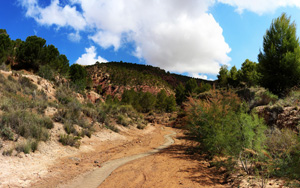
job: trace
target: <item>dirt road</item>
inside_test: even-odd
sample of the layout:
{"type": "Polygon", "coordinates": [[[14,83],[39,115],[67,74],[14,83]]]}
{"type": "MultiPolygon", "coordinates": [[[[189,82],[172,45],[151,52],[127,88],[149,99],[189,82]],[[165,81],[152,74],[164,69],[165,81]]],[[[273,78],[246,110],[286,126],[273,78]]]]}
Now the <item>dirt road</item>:
{"type": "Polygon", "coordinates": [[[154,127],[151,127],[151,131],[141,132],[131,131],[122,134],[128,139],[126,139],[103,143],[99,145],[95,145],[95,149],[93,152],[81,153],[76,156],[64,158],[59,161],[54,165],[49,167],[48,174],[35,183],[30,187],[88,187],[89,183],[94,187],[117,187],[197,187],[227,187],[220,184],[223,177],[208,167],[208,163],[200,157],[196,155],[189,155],[185,153],[189,147],[189,142],[184,137],[182,131],[168,127],[158,125],[154,127]],[[174,144],[172,139],[166,142],[165,136],[175,131],[178,134],[174,138],[174,144]],[[153,154],[161,149],[160,153],[153,154]],[[158,150],[154,149],[162,145],[158,150]],[[105,176],[100,176],[104,172],[105,176]],[[171,146],[167,147],[170,143],[171,146]]]}

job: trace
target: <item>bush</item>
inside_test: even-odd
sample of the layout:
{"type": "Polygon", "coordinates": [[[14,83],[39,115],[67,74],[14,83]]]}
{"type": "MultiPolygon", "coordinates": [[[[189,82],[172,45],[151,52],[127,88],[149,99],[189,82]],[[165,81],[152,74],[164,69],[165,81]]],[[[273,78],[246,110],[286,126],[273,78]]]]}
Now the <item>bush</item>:
{"type": "Polygon", "coordinates": [[[20,152],[24,152],[26,154],[30,153],[31,151],[34,152],[37,150],[38,146],[38,142],[35,140],[27,140],[27,141],[21,144],[17,145],[16,150],[16,151],[20,152]]]}
{"type": "Polygon", "coordinates": [[[32,91],[37,89],[37,86],[30,81],[27,77],[20,77],[19,79],[19,83],[20,83],[23,89],[27,88],[32,91]]]}
{"type": "Polygon", "coordinates": [[[51,69],[50,65],[44,65],[39,67],[38,75],[43,78],[49,80],[54,80],[54,71],[51,69]]]}
{"type": "Polygon", "coordinates": [[[69,103],[73,101],[74,95],[73,97],[73,93],[70,89],[69,90],[67,86],[60,86],[56,91],[56,96],[55,96],[60,103],[64,105],[69,103]]]}
{"type": "Polygon", "coordinates": [[[204,100],[189,98],[189,101],[185,103],[185,112],[187,115],[186,119],[187,121],[187,126],[191,134],[195,136],[196,140],[200,142],[200,146],[202,150],[211,156],[224,154],[238,158],[240,153],[245,147],[256,151],[260,151],[264,140],[264,131],[266,127],[261,119],[256,115],[249,115],[240,110],[240,103],[237,95],[231,92],[227,92],[221,93],[213,90],[211,97],[204,100]]]}
{"type": "Polygon", "coordinates": [[[13,140],[14,139],[14,135],[11,129],[11,128],[5,126],[3,127],[2,127],[0,131],[1,135],[4,139],[13,140]]]}
{"type": "Polygon", "coordinates": [[[40,117],[35,114],[31,113],[27,111],[18,111],[14,112],[4,113],[2,117],[1,123],[6,126],[11,128],[12,129],[18,134],[26,138],[34,138],[39,141],[40,140],[45,141],[49,138],[49,134],[48,133],[47,128],[52,128],[53,124],[49,118],[46,118],[40,117]]]}
{"type": "Polygon", "coordinates": [[[78,148],[80,147],[80,141],[79,141],[81,138],[77,136],[68,135],[64,134],[65,135],[60,135],[59,142],[60,142],[64,145],[67,145],[78,148]]]}
{"type": "Polygon", "coordinates": [[[269,153],[272,158],[272,163],[270,163],[271,167],[270,171],[271,175],[274,175],[280,177],[287,177],[291,179],[300,179],[300,172],[299,168],[300,162],[300,141],[298,135],[293,130],[287,129],[278,130],[280,129],[275,129],[273,130],[269,130],[267,134],[266,146],[269,153]]]}
{"type": "Polygon", "coordinates": [[[105,125],[106,128],[112,130],[114,132],[118,133],[119,131],[119,130],[116,126],[112,125],[108,122],[106,122],[105,125]]]}
{"type": "Polygon", "coordinates": [[[128,119],[127,121],[125,116],[124,118],[124,116],[120,114],[120,115],[117,116],[117,123],[122,125],[126,127],[129,125],[128,119]]]}
{"type": "Polygon", "coordinates": [[[79,135],[78,134],[75,128],[74,129],[74,124],[73,126],[72,122],[68,121],[66,122],[65,122],[64,126],[64,130],[65,130],[67,134],[71,134],[71,133],[75,135],[79,135]]]}

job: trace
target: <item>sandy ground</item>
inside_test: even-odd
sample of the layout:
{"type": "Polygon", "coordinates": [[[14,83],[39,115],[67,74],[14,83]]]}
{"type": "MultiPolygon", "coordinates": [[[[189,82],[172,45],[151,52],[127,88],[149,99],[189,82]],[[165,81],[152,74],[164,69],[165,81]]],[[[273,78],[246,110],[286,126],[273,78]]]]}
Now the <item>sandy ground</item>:
{"type": "MultiPolygon", "coordinates": [[[[224,181],[224,175],[214,168],[210,168],[209,162],[204,159],[201,155],[197,154],[191,155],[187,153],[193,145],[193,142],[188,140],[180,130],[160,125],[148,126],[143,130],[123,128],[120,135],[109,130],[103,130],[93,135],[91,139],[87,138],[83,139],[80,149],[62,146],[55,140],[51,140],[41,145],[39,151],[31,154],[8,157],[0,155],[0,187],[34,187],[39,188],[68,187],[73,182],[77,180],[81,181],[86,175],[100,168],[104,168],[106,163],[110,161],[126,159],[136,155],[151,151],[166,142],[164,136],[173,132],[178,133],[173,138],[175,142],[167,148],[155,154],[131,161],[114,170],[102,183],[98,188],[103,188],[122,187],[126,188],[137,187],[146,188],[150,187],[187,188],[197,187],[210,188],[219,188],[232,187],[224,181]]],[[[241,183],[243,187],[258,187],[255,180],[247,181],[241,183]]],[[[272,182],[266,187],[283,187],[280,182],[272,182]]],[[[59,131],[59,125],[56,125],[53,131],[59,131]]]]}
{"type": "Polygon", "coordinates": [[[177,130],[177,135],[174,139],[175,143],[166,149],[157,154],[156,154],[133,161],[115,170],[98,188],[112,188],[110,187],[126,188],[137,187],[135,188],[162,187],[175,188],[179,187],[186,188],[191,187],[216,188],[231,187],[228,185],[222,185],[223,180],[223,176],[216,171],[208,167],[209,163],[197,155],[189,155],[185,153],[190,145],[183,135],[181,131],[177,130]]]}

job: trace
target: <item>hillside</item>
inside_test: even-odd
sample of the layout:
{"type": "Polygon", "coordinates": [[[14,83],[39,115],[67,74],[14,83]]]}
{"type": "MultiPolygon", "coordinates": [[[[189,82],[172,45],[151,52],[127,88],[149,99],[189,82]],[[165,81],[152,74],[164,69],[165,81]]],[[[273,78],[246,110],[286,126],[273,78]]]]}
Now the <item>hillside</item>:
{"type": "MultiPolygon", "coordinates": [[[[162,89],[166,90],[168,95],[175,94],[175,89],[181,82],[184,86],[191,78],[191,77],[170,73],[162,69],[148,65],[135,64],[133,63],[116,62],[100,63],[98,62],[94,65],[86,66],[86,68],[93,81],[93,87],[97,91],[104,95],[115,95],[119,97],[123,93],[124,89],[130,89],[132,88],[138,91],[148,92],[156,94],[162,89]]],[[[208,83],[212,84],[215,82],[199,79],[195,79],[200,86],[203,83],[208,83]]]]}

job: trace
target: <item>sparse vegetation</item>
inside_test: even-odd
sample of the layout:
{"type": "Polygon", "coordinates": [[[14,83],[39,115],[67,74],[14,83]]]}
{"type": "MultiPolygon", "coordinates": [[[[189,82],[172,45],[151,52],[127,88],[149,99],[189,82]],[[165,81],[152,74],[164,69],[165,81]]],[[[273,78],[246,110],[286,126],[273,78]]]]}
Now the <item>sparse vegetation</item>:
{"type": "Polygon", "coordinates": [[[69,135],[67,134],[63,134],[65,135],[60,135],[59,142],[60,142],[64,145],[67,145],[72,146],[78,148],[80,147],[80,141],[78,141],[82,138],[81,137],[69,135]]]}

